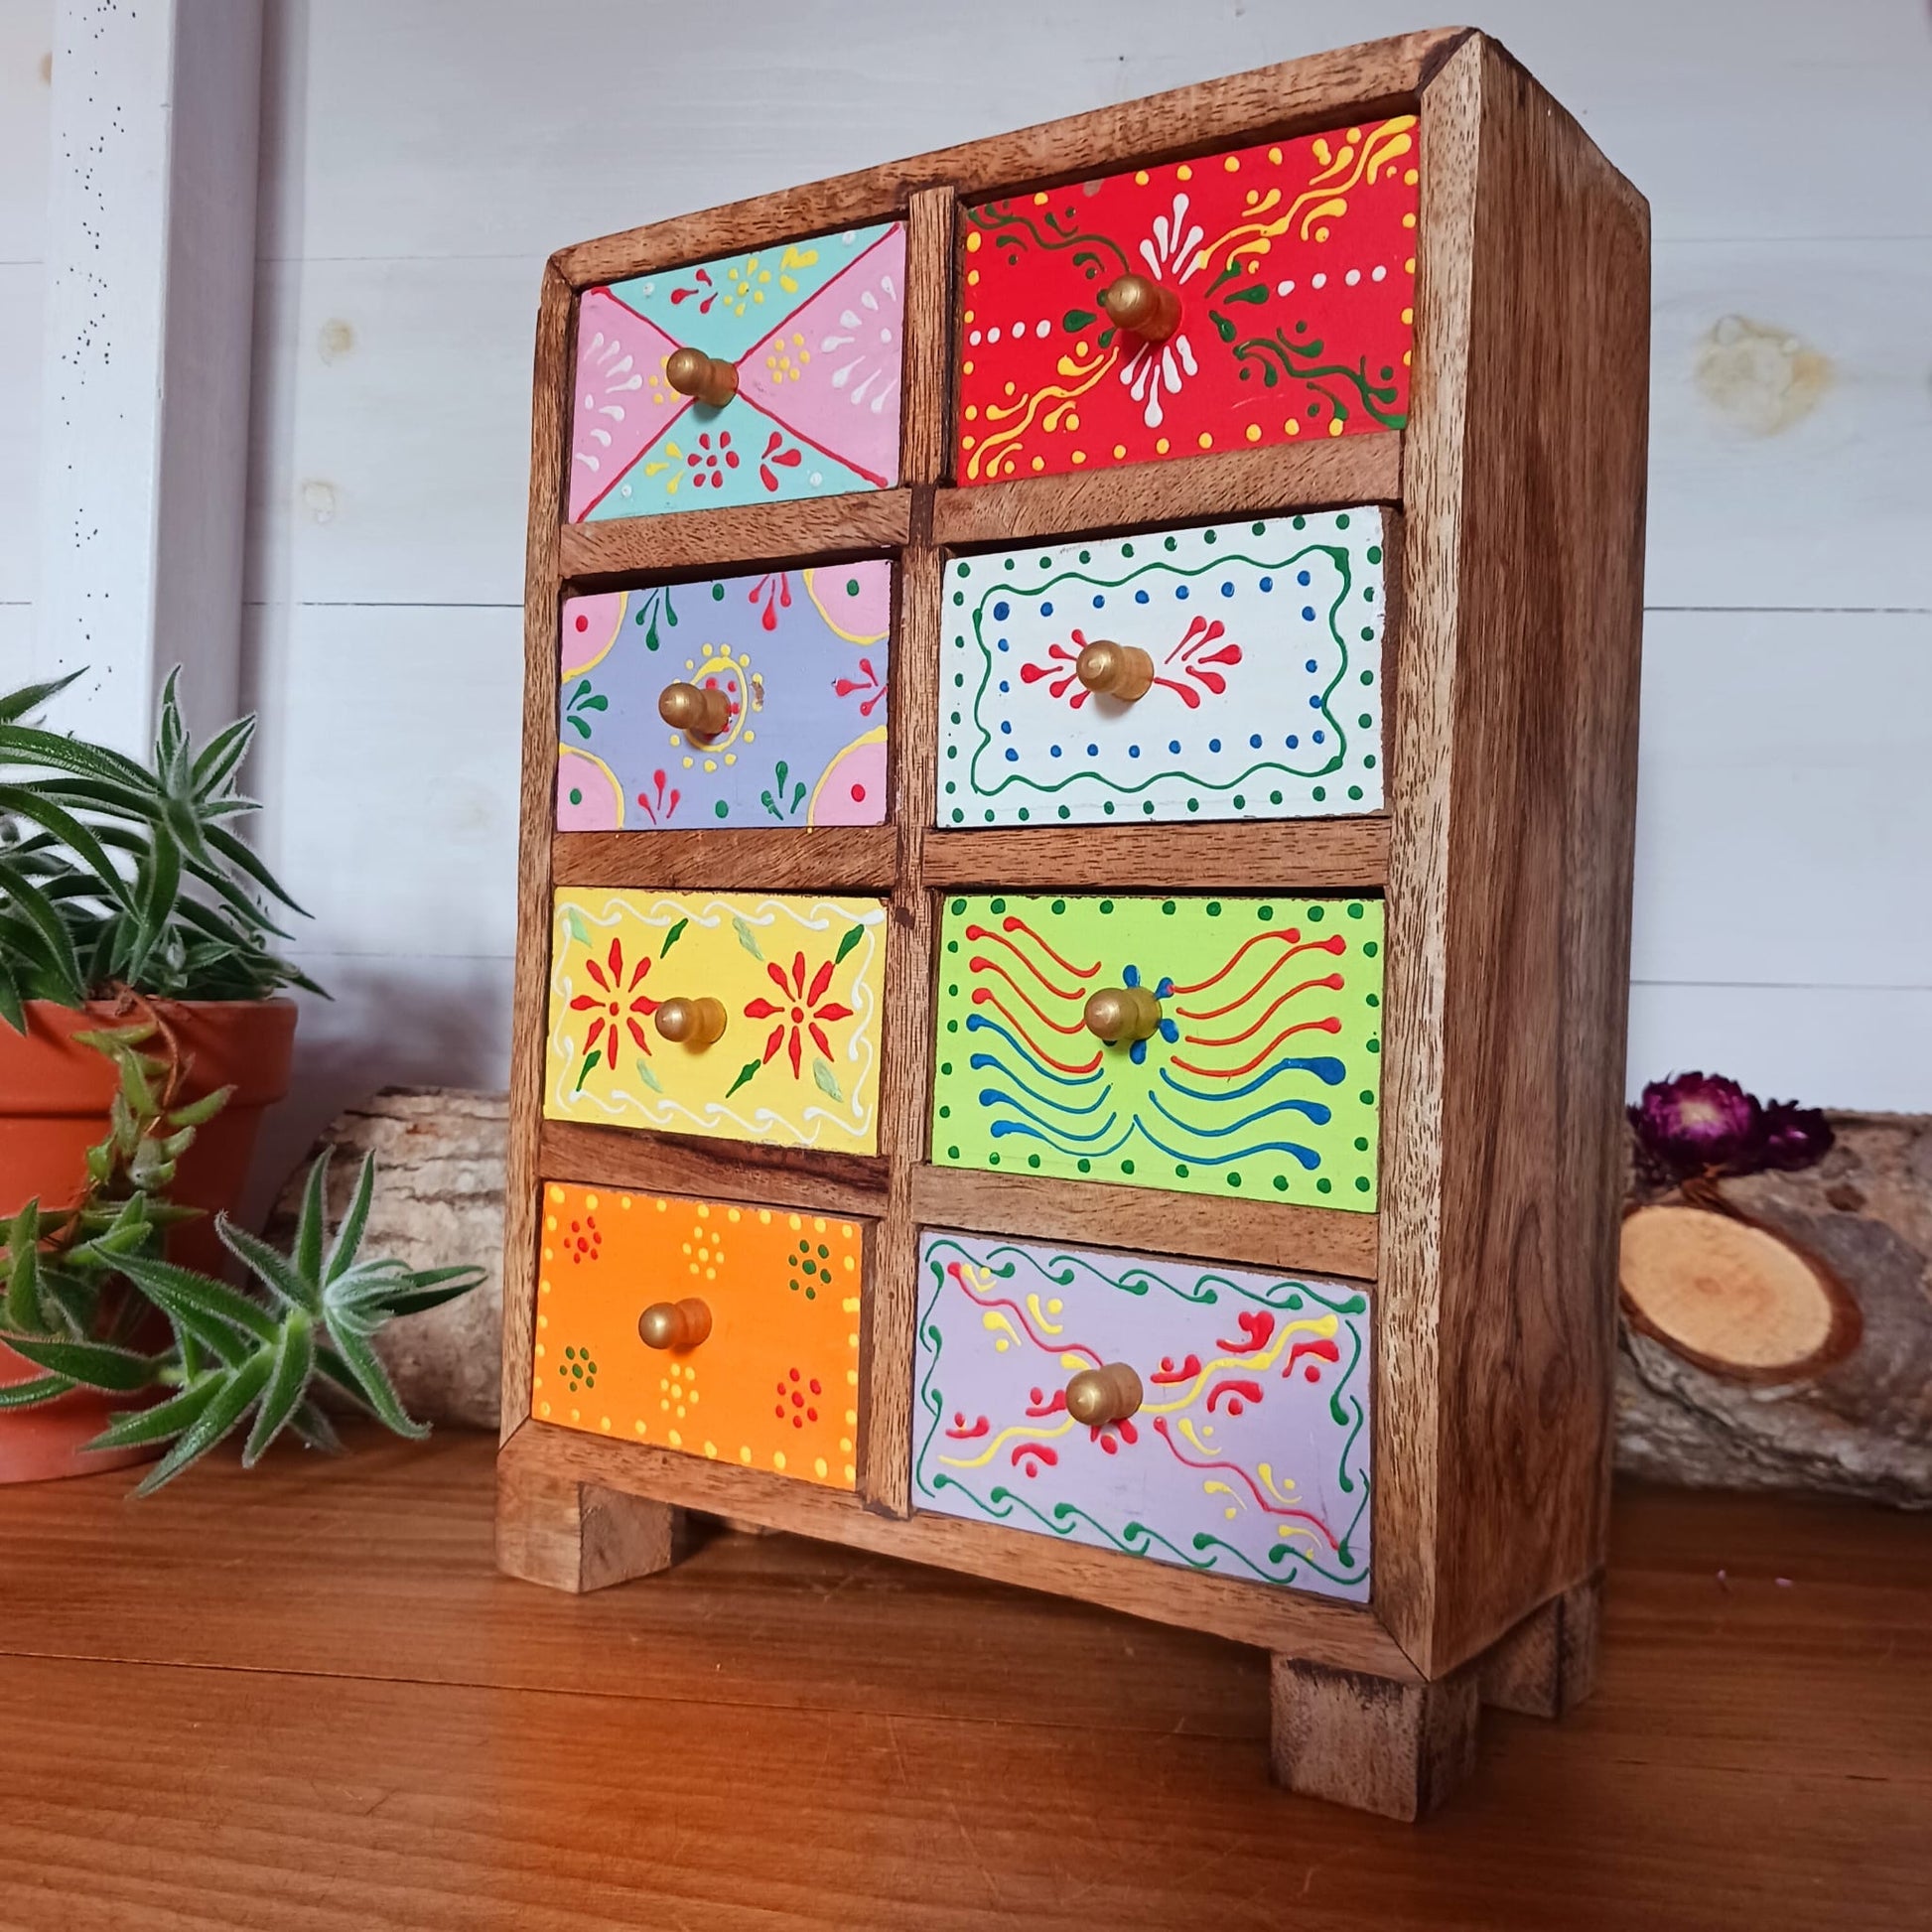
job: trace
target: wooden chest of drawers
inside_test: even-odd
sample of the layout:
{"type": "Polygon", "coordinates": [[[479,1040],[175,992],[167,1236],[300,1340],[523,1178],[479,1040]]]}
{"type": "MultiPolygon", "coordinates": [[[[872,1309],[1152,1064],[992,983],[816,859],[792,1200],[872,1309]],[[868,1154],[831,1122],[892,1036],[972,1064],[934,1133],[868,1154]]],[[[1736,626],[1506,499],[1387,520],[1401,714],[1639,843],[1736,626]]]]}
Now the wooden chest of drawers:
{"type": "Polygon", "coordinates": [[[547,268],[537,340],[499,1529],[506,1570],[580,1589],[664,1568],[686,1508],[993,1576],[1265,1646],[1274,1656],[1275,1771],[1290,1788],[1414,1817],[1471,1761],[1482,1702],[1554,1715],[1588,1690],[1604,1525],[1643,526],[1649,241],[1644,203],[1493,41],[1449,29],[1310,59],[563,249],[547,268]]]}

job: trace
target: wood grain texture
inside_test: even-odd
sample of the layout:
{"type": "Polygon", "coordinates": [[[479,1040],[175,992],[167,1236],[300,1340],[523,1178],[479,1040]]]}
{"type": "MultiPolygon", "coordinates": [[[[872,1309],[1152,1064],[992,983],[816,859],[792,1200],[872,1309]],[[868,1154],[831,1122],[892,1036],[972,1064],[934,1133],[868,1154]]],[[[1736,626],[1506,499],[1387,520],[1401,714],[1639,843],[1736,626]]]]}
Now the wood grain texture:
{"type": "Polygon", "coordinates": [[[666,830],[559,833],[553,840],[551,869],[555,887],[633,888],[647,891],[750,890],[777,894],[817,890],[860,892],[891,889],[897,875],[897,841],[890,825],[809,829],[666,830]]]}
{"type": "Polygon", "coordinates": [[[887,1183],[887,1162],[883,1156],[850,1156],[608,1127],[578,1122],[542,1121],[537,1143],[539,1178],[644,1191],[673,1192],[708,1199],[737,1199],[751,1204],[867,1217],[882,1211],[887,1183]]]}
{"type": "Polygon", "coordinates": [[[1003,545],[1032,538],[1112,534],[1235,516],[1400,502],[1402,487],[1402,435],[1396,431],[1252,451],[1234,451],[1148,466],[1101,468],[1089,473],[940,489],[934,503],[934,538],[943,546],[1003,545]]]}
{"type": "Polygon", "coordinates": [[[957,197],[949,185],[913,194],[908,202],[900,474],[903,483],[915,487],[936,484],[943,478],[949,445],[949,407],[952,384],[952,329],[956,251],[957,197]]]}
{"type": "Polygon", "coordinates": [[[552,890],[551,855],[556,789],[559,614],[558,549],[569,433],[575,304],[561,275],[546,269],[539,302],[532,387],[530,497],[527,529],[516,931],[511,1004],[510,1092],[505,1187],[501,1432],[505,1438],[528,1414],[539,1224],[537,1142],[544,1068],[552,890]]]}
{"type": "MultiPolygon", "coordinates": [[[[1036,1239],[1249,1263],[1270,1268],[1372,1281],[1377,1271],[1377,1215],[1248,1200],[1218,1200],[1089,1180],[1057,1180],[952,1168],[920,1167],[914,1175],[913,1208],[921,1225],[1009,1234],[1036,1239]]],[[[1377,1521],[1377,1566],[1382,1562],[1377,1521]]]]}
{"type": "Polygon", "coordinates": [[[532,1419],[500,1452],[507,1461],[692,1509],[720,1513],[883,1555],[939,1566],[1096,1603],[1156,1621],[1179,1624],[1231,1640],[1375,1675],[1390,1682],[1421,1682],[1413,1666],[1382,1629],[1370,1606],[1345,1604],[1289,1589],[1210,1576],[1190,1575],[1116,1552],[1018,1536],[998,1525],[919,1514],[897,1521],[867,1507],[861,1498],[755,1469],[733,1468],[686,1453],[557,1429],[532,1419]]]}
{"type": "Polygon", "coordinates": [[[1926,1925],[1924,1710],[1932,1703],[1932,1545],[1920,1517],[1862,1505],[1618,1489],[1598,1694],[1560,1725],[1487,1713],[1474,1776],[1423,1831],[1293,1799],[1267,1784],[1269,1664],[1263,1651],[960,1574],[788,1536],[708,1536],[672,1570],[632,1587],[572,1598],[503,1579],[491,1566],[493,1441],[456,1431],[410,1446],[355,1427],[349,1456],[327,1462],[278,1448],[251,1473],[227,1445],[186,1479],[131,1509],[122,1475],[0,1490],[0,1676],[15,1796],[0,1853],[7,1921],[30,1932],[247,1924],[291,1932],[582,1932],[585,1926],[860,1928],[1273,1926],[1386,1932],[1828,1932],[1926,1925]]]}
{"type": "Polygon", "coordinates": [[[1469,30],[1448,27],[1366,43],[1191,85],[1078,115],[569,246],[552,255],[551,264],[577,290],[687,262],[881,219],[903,210],[918,190],[950,186],[963,198],[1020,190],[1060,179],[1081,178],[1140,161],[1175,159],[1236,143],[1316,130],[1352,116],[1371,117],[1410,104],[1431,73],[1469,30]]]}
{"type": "Polygon", "coordinates": [[[734,567],[778,566],[825,561],[897,548],[906,540],[911,492],[898,488],[764,504],[560,525],[558,567],[564,579],[581,588],[734,567]]]}
{"type": "Polygon", "coordinates": [[[1156,823],[928,832],[923,843],[922,877],[936,889],[1092,890],[1120,893],[1223,889],[1247,892],[1379,889],[1387,877],[1389,822],[1381,815],[1297,821],[1246,821],[1230,824],[1156,823]]]}
{"type": "Polygon", "coordinates": [[[1404,632],[1391,791],[1389,1017],[1384,1115],[1384,1347],[1378,1361],[1378,1602],[1405,1648],[1430,1675],[1443,1675],[1490,1644],[1530,1610],[1600,1567],[1603,1539],[1634,788],[1647,358],[1647,228],[1642,203],[1566,115],[1493,44],[1474,37],[1459,47],[1424,94],[1417,407],[1407,438],[1404,632]]]}
{"type": "Polygon", "coordinates": [[[666,1570],[674,1560],[679,1514],[666,1505],[526,1466],[511,1465],[499,1471],[496,1506],[495,1562],[506,1575],[578,1595],[666,1570]]]}
{"type": "Polygon", "coordinates": [[[1429,1683],[1399,1683],[1277,1655],[1272,1664],[1272,1768],[1276,1781],[1292,1792],[1410,1822],[1439,1806],[1475,1768],[1479,1708],[1475,1672],[1467,1670],[1429,1683]]]}
{"type": "Polygon", "coordinates": [[[1594,1690],[1602,1585],[1599,1577],[1572,1587],[1534,1611],[1484,1653],[1477,1668],[1480,1696],[1483,1704],[1531,1717],[1555,1719],[1586,1700],[1594,1690]]]}

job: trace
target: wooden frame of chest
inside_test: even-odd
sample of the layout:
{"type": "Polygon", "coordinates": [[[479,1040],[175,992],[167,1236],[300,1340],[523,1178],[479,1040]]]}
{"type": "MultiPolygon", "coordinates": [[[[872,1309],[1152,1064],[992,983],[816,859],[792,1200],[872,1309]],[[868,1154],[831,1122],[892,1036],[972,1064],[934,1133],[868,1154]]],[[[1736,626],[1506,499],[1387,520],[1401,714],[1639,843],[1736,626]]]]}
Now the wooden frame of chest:
{"type": "Polygon", "coordinates": [[[1496,42],[1445,29],[1311,58],[561,249],[545,270],[536,348],[498,1538],[506,1571],[578,1590],[666,1568],[689,1509],[1073,1595],[1270,1650],[1275,1773],[1291,1789],[1413,1818],[1470,1766],[1482,1703],[1554,1716],[1589,1688],[1604,1538],[1636,734],[1647,383],[1646,205],[1496,42]]]}

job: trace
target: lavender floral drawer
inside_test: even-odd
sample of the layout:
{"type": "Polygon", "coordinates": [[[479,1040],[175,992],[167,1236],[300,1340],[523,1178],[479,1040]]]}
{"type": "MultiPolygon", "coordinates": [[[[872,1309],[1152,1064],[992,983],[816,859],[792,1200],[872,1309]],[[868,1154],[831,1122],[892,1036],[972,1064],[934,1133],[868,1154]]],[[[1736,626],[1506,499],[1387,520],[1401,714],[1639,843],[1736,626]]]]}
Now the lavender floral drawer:
{"type": "Polygon", "coordinates": [[[928,1230],[922,1236],[916,1350],[914,1500],[917,1508],[1109,1549],[1198,1571],[1276,1583],[1360,1602],[1370,1595],[1368,1293],[1359,1287],[1177,1261],[1009,1242],[999,1238],[928,1230]],[[1112,1414],[1095,1425],[1076,1420],[1103,1377],[1112,1414]]]}
{"type": "Polygon", "coordinates": [[[880,560],[597,594],[565,600],[562,616],[557,826],[560,831],[715,829],[725,825],[876,825],[886,819],[889,639],[892,618],[892,565],[880,560]],[[667,719],[668,711],[703,701],[711,713],[694,728],[667,719]]]}

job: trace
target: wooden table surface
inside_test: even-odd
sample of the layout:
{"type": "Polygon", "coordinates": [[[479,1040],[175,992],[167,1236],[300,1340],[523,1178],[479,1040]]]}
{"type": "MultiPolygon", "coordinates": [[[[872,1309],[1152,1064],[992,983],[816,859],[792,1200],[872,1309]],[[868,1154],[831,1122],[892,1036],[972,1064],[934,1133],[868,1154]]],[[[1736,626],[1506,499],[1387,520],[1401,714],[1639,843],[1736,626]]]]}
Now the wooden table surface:
{"type": "Polygon", "coordinates": [[[1260,1653],[995,1586],[789,1539],[717,1533],[671,1575],[577,1600],[497,1578],[491,1567],[490,1444],[455,1433],[414,1448],[369,1438],[335,1464],[280,1450],[250,1477],[228,1457],[142,1505],[124,1501],[125,1474],[0,1493],[0,1927],[335,1928],[884,1927],[1514,1928],[1932,1927],[1932,1525],[1866,1508],[1626,1491],[1617,1505],[1599,1693],[1560,1725],[1485,1712],[1479,1772],[1432,1822],[1408,1828],[1286,1797],[1266,1784],[1266,1667],[1260,1653]]]}

